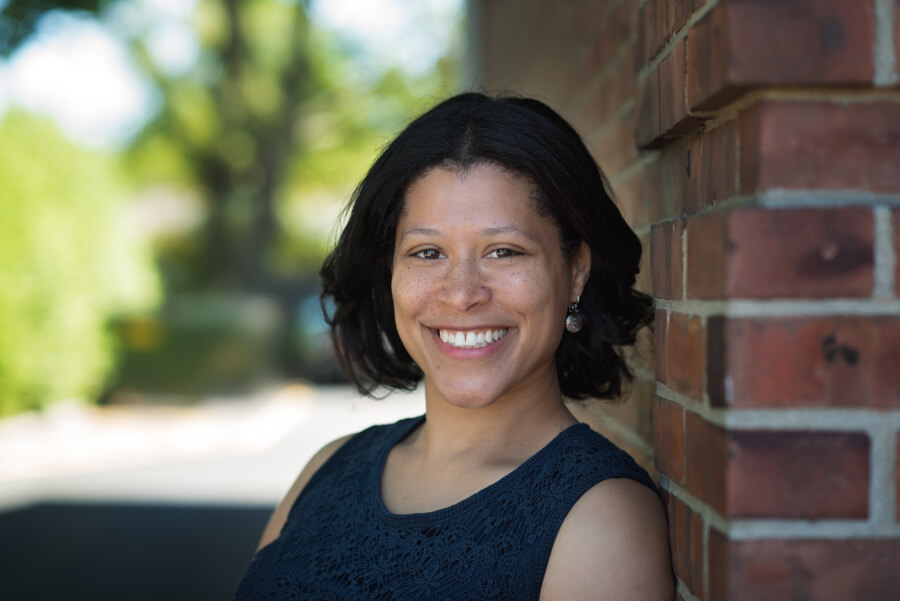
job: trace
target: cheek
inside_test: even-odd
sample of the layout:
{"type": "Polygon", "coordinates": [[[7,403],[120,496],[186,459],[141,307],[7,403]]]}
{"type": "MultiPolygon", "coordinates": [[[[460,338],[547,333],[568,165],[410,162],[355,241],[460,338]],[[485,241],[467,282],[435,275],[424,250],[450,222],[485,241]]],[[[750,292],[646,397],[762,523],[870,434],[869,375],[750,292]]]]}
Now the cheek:
{"type": "MultiPolygon", "coordinates": [[[[416,276],[410,270],[400,267],[393,273],[391,284],[391,289],[395,312],[396,316],[403,315],[421,306],[427,293],[428,284],[426,280],[420,276],[416,276]]],[[[403,326],[398,321],[398,327],[403,326]]]]}

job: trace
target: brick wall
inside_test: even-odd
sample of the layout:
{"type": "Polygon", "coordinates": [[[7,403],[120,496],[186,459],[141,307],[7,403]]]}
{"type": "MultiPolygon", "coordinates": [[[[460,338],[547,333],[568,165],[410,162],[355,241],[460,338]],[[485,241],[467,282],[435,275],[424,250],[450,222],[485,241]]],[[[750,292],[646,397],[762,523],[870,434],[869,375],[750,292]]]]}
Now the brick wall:
{"type": "Polygon", "coordinates": [[[645,244],[645,268],[639,285],[656,297],[656,327],[632,354],[637,376],[626,404],[611,405],[573,404],[577,414],[633,454],[657,476],[667,499],[679,597],[684,600],[829,599],[886,599],[900,596],[900,169],[900,3],[896,0],[574,0],[552,3],[535,0],[469,0],[472,85],[494,91],[512,90],[542,98],[577,126],[609,177],[622,210],[645,244]]]}

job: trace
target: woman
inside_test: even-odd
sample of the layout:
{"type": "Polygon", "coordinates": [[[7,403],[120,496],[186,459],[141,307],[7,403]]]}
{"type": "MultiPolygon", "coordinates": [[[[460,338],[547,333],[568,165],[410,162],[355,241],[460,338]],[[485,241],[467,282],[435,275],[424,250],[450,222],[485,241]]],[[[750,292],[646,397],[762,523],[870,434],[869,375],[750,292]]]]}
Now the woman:
{"type": "Polygon", "coordinates": [[[327,445],[311,461],[273,515],[238,592],[238,599],[365,599],[668,600],[674,597],[664,514],[652,481],[627,455],[571,416],[562,398],[616,397],[629,373],[620,351],[651,318],[650,298],[632,290],[642,248],[608,196],[602,174],[575,131],[550,108],[533,99],[462,94],[441,103],[411,123],[384,151],[357,189],[347,225],[322,270],[324,293],[336,301],[331,330],[349,376],[363,393],[382,388],[413,388],[424,377],[427,416],[373,428],[327,445]]]}

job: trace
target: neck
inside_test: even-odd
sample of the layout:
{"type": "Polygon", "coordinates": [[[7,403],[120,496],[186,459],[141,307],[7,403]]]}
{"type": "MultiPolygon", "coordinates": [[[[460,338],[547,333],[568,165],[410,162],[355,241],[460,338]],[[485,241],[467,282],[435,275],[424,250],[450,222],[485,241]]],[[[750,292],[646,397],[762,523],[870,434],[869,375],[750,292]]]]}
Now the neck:
{"type": "Polygon", "coordinates": [[[448,402],[426,380],[426,422],[415,442],[423,453],[426,459],[443,460],[450,457],[463,458],[477,462],[520,462],[544,446],[565,428],[577,422],[563,403],[558,384],[555,378],[541,386],[536,384],[526,387],[526,392],[508,394],[483,407],[473,408],[460,407],[448,402]]]}

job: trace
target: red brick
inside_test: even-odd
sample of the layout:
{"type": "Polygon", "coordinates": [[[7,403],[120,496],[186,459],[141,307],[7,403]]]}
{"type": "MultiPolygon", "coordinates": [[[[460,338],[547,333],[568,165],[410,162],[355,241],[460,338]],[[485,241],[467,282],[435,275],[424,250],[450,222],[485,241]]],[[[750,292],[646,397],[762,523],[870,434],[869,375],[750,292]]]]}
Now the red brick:
{"type": "MultiPolygon", "coordinates": [[[[893,233],[894,237],[893,241],[894,251],[894,286],[894,293],[895,297],[900,298],[900,209],[894,209],[893,214],[893,233]]],[[[900,8],[898,8],[898,14],[900,14],[900,8]]]]}
{"type": "Polygon", "coordinates": [[[897,192],[900,188],[900,136],[900,104],[891,102],[832,103],[828,102],[767,100],[756,104],[740,114],[740,182],[742,194],[774,188],[820,190],[865,190],[877,192],[897,192]]]}
{"type": "Polygon", "coordinates": [[[653,296],[659,298],[674,299],[682,297],[682,235],[684,228],[684,220],[664,222],[651,227],[651,242],[650,247],[652,278],[653,284],[652,288],[653,296]]]}
{"type": "Polygon", "coordinates": [[[638,88],[638,113],[640,117],[637,124],[636,142],[639,147],[648,147],[659,145],[668,138],[677,138],[695,128],[702,122],[702,118],[688,114],[685,103],[685,42],[681,39],[663,59],[655,69],[638,88]]]}
{"type": "Polygon", "coordinates": [[[673,6],[672,10],[673,16],[673,31],[677,32],[684,26],[702,0],[670,0],[673,6]]]}
{"type": "Polygon", "coordinates": [[[668,385],[675,391],[697,400],[702,400],[704,370],[705,360],[705,337],[700,318],[673,312],[669,317],[669,325],[666,340],[667,348],[666,352],[667,374],[668,385]]]}
{"type": "Polygon", "coordinates": [[[732,120],[695,137],[690,143],[687,167],[687,185],[683,194],[685,212],[691,214],[737,195],[737,145],[738,131],[736,122],[732,120]]]}
{"type": "Polygon", "coordinates": [[[668,494],[666,500],[667,511],[669,522],[669,534],[671,554],[673,562],[673,567],[676,575],[698,600],[703,600],[703,574],[704,570],[703,555],[704,526],[702,518],[688,507],[673,494],[668,494]]]}
{"type": "Polygon", "coordinates": [[[709,535],[709,598],[733,601],[766,601],[774,599],[797,599],[823,601],[878,601],[893,598],[900,586],[900,538],[868,539],[812,540],[772,539],[738,541],[729,539],[712,529],[709,535]]]}
{"type": "Polygon", "coordinates": [[[832,209],[741,209],[696,216],[687,221],[687,296],[693,298],[804,298],[867,297],[872,294],[874,280],[873,217],[870,208],[849,207],[832,209]]]}
{"type": "Polygon", "coordinates": [[[727,471],[727,517],[746,518],[865,519],[868,515],[869,465],[870,442],[864,433],[788,431],[733,430],[728,432],[727,471]]]}
{"type": "Polygon", "coordinates": [[[655,463],[658,471],[674,482],[682,485],[685,483],[684,408],[680,405],[657,396],[654,401],[652,422],[655,463]]]}
{"type": "Polygon", "coordinates": [[[693,27],[688,34],[688,103],[690,108],[706,110],[716,109],[733,100],[748,88],[781,85],[870,85],[874,74],[874,20],[871,0],[794,0],[790,2],[750,2],[729,0],[722,2],[693,27]]]}
{"type": "Polygon", "coordinates": [[[900,433],[898,431],[895,449],[896,450],[895,465],[895,520],[900,522],[900,433]]]}
{"type": "Polygon", "coordinates": [[[668,311],[656,309],[653,327],[653,345],[654,369],[655,379],[664,384],[668,384],[667,353],[668,323],[668,311]]]}
{"type": "Polygon", "coordinates": [[[671,219],[675,216],[673,205],[675,195],[669,175],[669,167],[666,159],[667,153],[663,152],[659,158],[645,166],[644,186],[642,191],[647,214],[648,222],[653,223],[664,220],[671,219]]]}
{"type": "Polygon", "coordinates": [[[711,405],[737,408],[766,407],[861,407],[900,408],[900,316],[820,316],[806,317],[708,318],[706,326],[709,363],[707,377],[711,405]]]}
{"type": "Polygon", "coordinates": [[[639,8],[637,25],[638,31],[638,44],[637,67],[641,67],[652,59],[661,51],[672,31],[673,25],[669,17],[668,0],[648,0],[639,8]]]}
{"type": "Polygon", "coordinates": [[[696,497],[703,501],[721,514],[726,514],[726,495],[725,478],[727,455],[727,443],[726,432],[719,427],[706,421],[694,412],[686,411],[685,416],[686,423],[685,438],[686,453],[685,462],[687,489],[696,497]]]}

